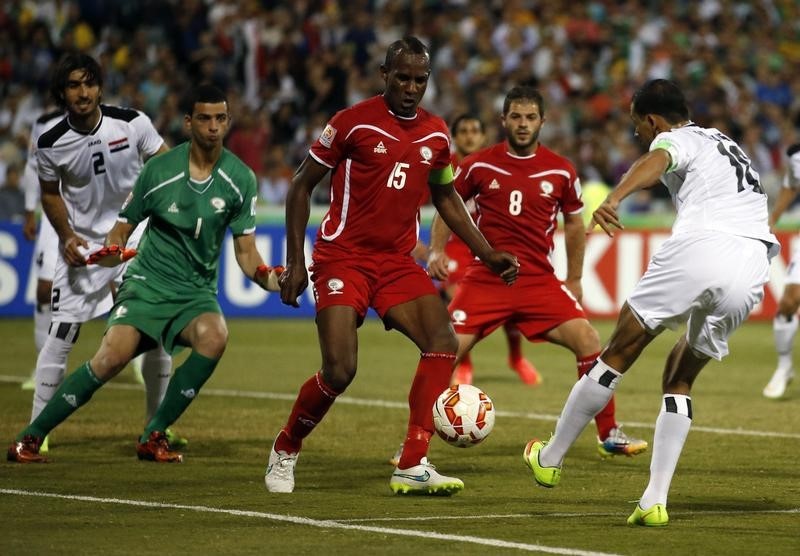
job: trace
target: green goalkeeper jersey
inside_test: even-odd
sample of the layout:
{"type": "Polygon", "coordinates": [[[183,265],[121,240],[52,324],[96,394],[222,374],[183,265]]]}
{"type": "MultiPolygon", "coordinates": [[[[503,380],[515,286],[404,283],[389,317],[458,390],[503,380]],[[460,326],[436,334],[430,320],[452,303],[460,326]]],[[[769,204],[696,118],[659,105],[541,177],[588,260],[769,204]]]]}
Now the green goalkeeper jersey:
{"type": "Polygon", "coordinates": [[[230,151],[223,149],[220,157],[209,177],[201,183],[190,178],[189,167],[190,141],[148,161],[143,168],[130,195],[120,211],[119,220],[135,225],[149,217],[149,222],[140,242],[137,255],[129,264],[124,276],[124,280],[141,280],[149,287],[163,293],[174,292],[182,297],[194,291],[201,290],[216,293],[220,254],[227,227],[235,236],[254,233],[257,192],[255,175],[252,170],[230,151]]]}

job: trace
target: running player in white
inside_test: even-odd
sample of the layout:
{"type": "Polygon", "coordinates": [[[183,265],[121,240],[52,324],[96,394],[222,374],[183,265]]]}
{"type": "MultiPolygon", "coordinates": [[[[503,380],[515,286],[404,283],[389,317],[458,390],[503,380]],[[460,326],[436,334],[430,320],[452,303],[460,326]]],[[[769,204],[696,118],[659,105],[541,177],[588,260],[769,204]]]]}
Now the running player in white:
{"type": "MultiPolygon", "coordinates": [[[[40,200],[40,190],[38,178],[38,165],[36,161],[36,147],[39,136],[63,118],[64,110],[45,111],[46,112],[36,120],[31,130],[27,160],[22,177],[22,185],[25,195],[25,220],[23,226],[23,234],[30,241],[35,241],[32,271],[37,279],[35,295],[34,314],[34,342],[37,354],[41,351],[48,333],[50,322],[50,308],[51,292],[56,260],[58,256],[58,238],[46,217],[41,217],[41,224],[37,223],[36,213],[40,200]]],[[[35,390],[35,367],[30,378],[21,386],[25,390],[35,390]]]]}
{"type": "Polygon", "coordinates": [[[763,297],[763,288],[768,279],[770,260],[781,248],[768,226],[767,199],[747,156],[736,143],[716,129],[699,127],[690,121],[687,101],[678,87],[670,81],[659,79],[648,82],[634,94],[630,110],[636,135],[649,144],[649,152],[638,159],[593,215],[593,221],[611,236],[616,228],[623,229],[618,217],[618,205],[628,195],[661,182],[667,187],[678,210],[671,237],[661,246],[621,310],[615,330],[593,368],[572,388],[550,441],[531,440],[522,454],[537,483],[548,488],[558,485],[563,457],[595,414],[607,404],[621,378],[645,348],[664,328],[688,327],[667,358],[662,380],[663,397],[655,428],[649,483],[627,523],[634,525],[667,526],[666,504],[670,483],[692,421],[691,387],[696,377],[711,358],[721,360],[728,352],[728,339],[763,297]]]}
{"type": "MultiPolygon", "coordinates": [[[[112,306],[113,283],[120,280],[125,266],[110,269],[84,263],[86,254],[102,247],[106,235],[114,224],[119,210],[131,190],[145,159],[168,149],[147,116],[137,111],[99,104],[102,94],[102,73],[99,64],[88,55],[71,53],[61,59],[54,71],[51,86],[51,95],[67,114],[38,138],[36,153],[42,207],[57,236],[61,255],[56,260],[51,297],[51,321],[48,334],[37,359],[32,421],[37,417],[63,380],[68,356],[77,338],[82,323],[107,313],[112,306]]],[[[162,349],[147,352],[143,364],[148,420],[162,399],[170,377],[171,360],[162,349]]]]}
{"type": "MultiPolygon", "coordinates": [[[[773,321],[774,340],[778,358],[777,366],[770,380],[763,390],[763,395],[768,398],[777,399],[783,396],[788,385],[794,377],[792,358],[793,342],[798,329],[798,318],[797,313],[800,306],[800,245],[793,250],[783,294],[779,302],[778,311],[773,321]]],[[[800,193],[800,142],[786,149],[789,159],[788,169],[780,193],[770,216],[770,226],[774,227],[782,215],[800,193]]]]}

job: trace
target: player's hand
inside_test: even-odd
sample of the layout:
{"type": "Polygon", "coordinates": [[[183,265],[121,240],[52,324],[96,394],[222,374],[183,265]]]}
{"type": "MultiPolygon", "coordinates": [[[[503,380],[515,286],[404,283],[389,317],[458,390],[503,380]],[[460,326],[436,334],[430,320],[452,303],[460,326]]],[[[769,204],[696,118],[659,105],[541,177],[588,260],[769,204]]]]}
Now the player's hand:
{"type": "Polygon", "coordinates": [[[63,254],[65,262],[70,266],[79,267],[86,265],[86,261],[85,250],[88,250],[89,246],[86,240],[76,235],[72,235],[66,239],[63,244],[63,254]],[[80,251],[82,247],[84,251],[80,251]]]}
{"type": "Polygon", "coordinates": [[[592,222],[600,226],[608,236],[613,237],[615,228],[622,230],[624,227],[619,219],[617,211],[619,202],[607,197],[603,203],[595,210],[592,216],[592,222]]]}
{"type": "Polygon", "coordinates": [[[254,277],[254,281],[266,291],[276,292],[281,290],[280,286],[279,279],[286,268],[280,265],[273,267],[261,264],[256,270],[254,277]]]}
{"type": "Polygon", "coordinates": [[[442,251],[437,251],[431,250],[428,257],[427,264],[429,275],[433,278],[441,281],[447,279],[449,272],[449,266],[450,258],[442,251]]]}
{"type": "Polygon", "coordinates": [[[297,299],[305,290],[308,285],[308,274],[304,264],[299,265],[295,264],[289,264],[281,275],[279,279],[282,303],[295,307],[300,307],[297,299]]]}
{"type": "Polygon", "coordinates": [[[513,284],[516,280],[519,270],[519,263],[516,257],[506,252],[493,250],[482,262],[494,272],[499,275],[507,285],[513,284]]]}
{"type": "Polygon", "coordinates": [[[117,266],[132,258],[137,254],[137,250],[132,248],[123,248],[115,244],[103,247],[91,253],[87,256],[85,261],[87,265],[91,265],[95,264],[101,266],[109,268],[117,266]]]}
{"type": "Polygon", "coordinates": [[[34,241],[37,236],[37,229],[38,227],[35,214],[33,211],[25,211],[23,226],[22,230],[25,238],[30,241],[34,241]]]}

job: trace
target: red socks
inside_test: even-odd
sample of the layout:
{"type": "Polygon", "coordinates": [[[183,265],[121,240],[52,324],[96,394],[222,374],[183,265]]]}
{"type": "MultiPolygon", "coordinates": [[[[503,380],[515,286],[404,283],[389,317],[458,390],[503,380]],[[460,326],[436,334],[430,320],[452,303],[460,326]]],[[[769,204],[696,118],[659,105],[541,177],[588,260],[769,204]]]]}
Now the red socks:
{"type": "Polygon", "coordinates": [[[311,377],[302,385],[287,422],[275,440],[275,451],[283,451],[290,454],[299,452],[302,445],[302,440],[311,433],[314,428],[323,418],[340,392],[336,392],[323,381],[321,370],[311,377]]]}
{"type": "Polygon", "coordinates": [[[407,436],[404,443],[403,452],[398,465],[399,469],[406,469],[418,465],[421,459],[427,455],[430,439],[434,431],[432,412],[433,405],[438,397],[449,385],[455,359],[455,354],[449,353],[422,353],[409,394],[410,415],[407,436]]]}
{"type": "MultiPolygon", "coordinates": [[[[613,395],[608,403],[595,417],[595,421],[600,440],[605,440],[609,435],[612,429],[617,426],[615,419],[615,399],[613,395]]],[[[594,365],[600,354],[599,352],[592,355],[577,359],[577,366],[579,379],[589,371],[594,365]]]]}

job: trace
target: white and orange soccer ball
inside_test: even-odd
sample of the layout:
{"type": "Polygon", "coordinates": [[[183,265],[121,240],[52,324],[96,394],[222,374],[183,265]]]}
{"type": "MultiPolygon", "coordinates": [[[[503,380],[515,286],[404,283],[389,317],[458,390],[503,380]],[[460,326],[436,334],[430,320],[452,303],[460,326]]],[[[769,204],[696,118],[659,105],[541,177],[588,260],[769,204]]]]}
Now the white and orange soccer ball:
{"type": "Polygon", "coordinates": [[[481,390],[474,386],[466,384],[452,385],[440,395],[433,406],[433,418],[436,431],[439,436],[452,446],[461,447],[470,447],[482,442],[492,431],[495,420],[495,412],[492,400],[481,390]]]}

